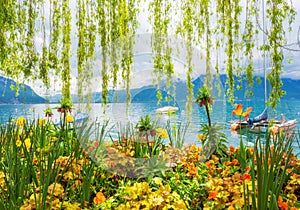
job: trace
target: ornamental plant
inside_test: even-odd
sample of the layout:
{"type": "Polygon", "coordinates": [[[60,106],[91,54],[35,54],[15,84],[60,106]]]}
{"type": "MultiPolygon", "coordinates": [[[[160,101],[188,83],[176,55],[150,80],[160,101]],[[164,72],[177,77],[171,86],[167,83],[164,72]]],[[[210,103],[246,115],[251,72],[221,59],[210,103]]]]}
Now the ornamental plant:
{"type": "Polygon", "coordinates": [[[167,131],[170,143],[170,147],[171,146],[175,148],[182,149],[184,145],[185,141],[185,137],[187,130],[189,126],[189,122],[186,123],[182,122],[181,122],[177,125],[175,122],[172,126],[171,123],[168,119],[166,129],[167,131]]]}
{"type": "Polygon", "coordinates": [[[199,88],[197,97],[195,101],[200,107],[204,106],[205,107],[208,123],[209,126],[211,126],[210,112],[212,104],[214,103],[208,88],[205,86],[199,88]]]}
{"type": "Polygon", "coordinates": [[[198,139],[200,136],[203,147],[203,153],[206,158],[208,158],[211,154],[215,153],[223,157],[226,153],[226,146],[227,140],[225,134],[220,131],[224,128],[223,127],[216,124],[216,123],[212,124],[211,121],[210,115],[210,111],[214,102],[212,98],[208,88],[204,84],[204,86],[199,88],[198,94],[195,102],[199,104],[200,107],[204,106],[205,107],[208,123],[208,125],[202,124],[200,129],[199,132],[198,139]]]}
{"type": "Polygon", "coordinates": [[[291,163],[293,147],[293,137],[288,137],[285,135],[281,135],[278,133],[275,139],[271,138],[271,133],[267,133],[267,136],[263,144],[259,137],[256,141],[254,148],[254,154],[251,160],[251,164],[252,185],[257,187],[257,191],[252,188],[251,194],[248,194],[248,199],[252,201],[253,209],[276,209],[279,207],[283,209],[281,205],[282,203],[282,198],[280,197],[282,192],[283,186],[287,184],[288,173],[287,169],[291,167],[291,163]],[[255,165],[257,168],[256,174],[254,169],[255,165]],[[278,201],[281,199],[281,202],[278,201]]]}
{"type": "Polygon", "coordinates": [[[151,120],[150,116],[148,115],[144,116],[146,117],[141,117],[139,121],[136,126],[136,127],[139,131],[140,135],[138,136],[142,137],[145,136],[146,142],[148,147],[148,151],[151,158],[152,155],[152,146],[150,144],[149,139],[149,135],[153,135],[154,133],[154,124],[151,120]]]}
{"type": "Polygon", "coordinates": [[[49,107],[48,107],[44,110],[45,116],[46,117],[48,117],[49,118],[53,116],[53,113],[51,108],[49,107]]]}
{"type": "MultiPolygon", "coordinates": [[[[277,138],[257,141],[254,148],[245,148],[246,158],[250,163],[245,168],[239,158],[240,147],[231,146],[223,153],[213,153],[208,159],[204,159],[204,148],[200,148],[195,145],[184,145],[181,150],[166,145],[165,151],[161,151],[164,157],[168,156],[177,164],[168,165],[156,156],[143,161],[141,165],[135,165],[133,160],[120,151],[119,145],[105,141],[109,128],[106,121],[102,126],[96,123],[91,126],[87,125],[83,128],[75,127],[66,131],[56,126],[49,120],[42,119],[34,121],[26,120],[17,125],[16,121],[0,125],[0,209],[130,209],[136,207],[154,209],[228,209],[299,209],[300,175],[300,162],[298,157],[292,154],[292,136],[286,136],[282,134],[277,138]],[[139,177],[129,176],[133,172],[144,173],[148,176],[139,177]],[[162,164],[167,168],[162,169],[158,164],[162,164]],[[95,134],[94,139],[90,139],[91,134],[95,134]],[[63,139],[61,133],[67,133],[63,139]]],[[[165,138],[167,131],[162,128],[156,130],[156,138],[165,138]]],[[[133,136],[138,134],[136,130],[133,136]]]]}
{"type": "MultiPolygon", "coordinates": [[[[245,118],[247,122],[249,117],[251,110],[252,112],[252,107],[247,108],[245,112],[242,111],[242,104],[237,104],[236,108],[232,112],[232,116],[236,115],[239,116],[239,124],[237,124],[237,125],[240,130],[240,134],[241,133],[242,125],[241,127],[242,117],[246,117],[245,118]]],[[[240,135],[240,149],[238,153],[238,158],[243,168],[246,168],[248,163],[247,163],[248,161],[246,155],[246,150],[242,139],[242,135],[240,135]]]]}

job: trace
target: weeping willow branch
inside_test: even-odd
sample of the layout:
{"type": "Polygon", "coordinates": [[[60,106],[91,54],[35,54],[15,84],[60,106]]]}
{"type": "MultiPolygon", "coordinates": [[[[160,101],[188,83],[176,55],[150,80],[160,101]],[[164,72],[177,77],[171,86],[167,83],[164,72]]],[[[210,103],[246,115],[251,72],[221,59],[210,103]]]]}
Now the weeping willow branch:
{"type": "Polygon", "coordinates": [[[84,0],[78,0],[77,11],[77,24],[78,38],[77,59],[77,74],[78,72],[77,80],[78,82],[77,87],[77,91],[79,98],[79,103],[83,103],[84,101],[83,87],[84,83],[82,82],[82,78],[84,78],[83,69],[85,68],[86,54],[86,42],[85,38],[86,24],[86,5],[84,0]]]}
{"type": "Polygon", "coordinates": [[[192,55],[193,49],[192,44],[194,40],[194,30],[195,24],[194,26],[195,15],[196,3],[194,0],[190,0],[188,1],[181,1],[181,8],[180,8],[183,12],[182,16],[182,20],[177,27],[177,32],[182,38],[185,41],[187,54],[185,60],[186,58],[186,73],[187,93],[187,97],[186,108],[189,116],[192,110],[193,92],[193,87],[191,73],[193,72],[192,59],[192,55]]]}
{"type": "Polygon", "coordinates": [[[69,6],[69,2],[70,1],[66,0],[63,2],[62,9],[63,16],[62,23],[63,21],[62,31],[63,37],[62,41],[63,47],[61,62],[62,62],[62,99],[67,99],[71,100],[70,86],[71,76],[71,69],[70,65],[71,53],[71,14],[69,6]]]}
{"type": "Polygon", "coordinates": [[[272,107],[276,107],[277,103],[280,99],[286,92],[281,89],[283,85],[280,77],[283,70],[283,66],[282,64],[284,57],[283,53],[280,46],[285,44],[285,31],[283,27],[283,23],[288,16],[288,14],[295,14],[286,1],[280,0],[272,1],[268,0],[267,3],[268,8],[267,9],[267,14],[271,22],[271,26],[268,37],[269,45],[264,48],[269,50],[271,55],[271,60],[272,68],[271,72],[266,75],[270,83],[271,87],[270,98],[268,102],[272,107]]]}
{"type": "MultiPolygon", "coordinates": [[[[48,37],[44,9],[47,1],[41,0],[4,0],[0,9],[0,70],[2,74],[17,80],[22,77],[42,80],[46,87],[53,87],[50,83],[53,76],[59,77],[64,98],[71,98],[71,45],[74,44],[71,35],[76,32],[77,38],[77,60],[78,76],[87,79],[78,85],[78,95],[84,95],[83,89],[89,87],[92,76],[91,67],[95,58],[95,51],[101,49],[102,65],[102,100],[107,104],[109,85],[116,89],[118,82],[123,81],[127,94],[127,105],[130,101],[130,79],[132,72],[134,39],[139,22],[137,16],[141,8],[139,0],[77,0],[76,29],[72,30],[69,0],[50,0],[49,35],[48,37]],[[43,43],[42,48],[37,49],[36,41],[41,33],[43,37],[43,43]],[[42,25],[40,32],[37,26],[38,22],[42,25]],[[99,41],[99,45],[95,44],[99,41]]],[[[192,50],[195,46],[205,50],[206,62],[206,86],[210,85],[212,68],[210,64],[213,58],[212,48],[218,52],[217,61],[215,67],[218,75],[221,63],[220,58],[225,52],[224,62],[227,78],[227,94],[229,101],[233,102],[234,96],[234,91],[238,86],[234,78],[245,74],[248,81],[249,88],[253,86],[253,74],[254,70],[253,57],[256,48],[261,48],[265,55],[270,54],[272,70],[267,77],[272,88],[270,95],[269,103],[274,107],[284,94],[280,77],[283,71],[282,63],[284,59],[282,48],[286,45],[285,32],[285,23],[290,26],[294,22],[296,13],[291,3],[283,0],[266,0],[266,13],[270,28],[258,33],[259,24],[255,23],[261,8],[257,6],[258,0],[185,0],[181,0],[178,5],[172,1],[153,0],[150,4],[150,22],[153,27],[152,47],[154,66],[158,81],[158,100],[162,99],[159,86],[162,78],[166,77],[166,89],[171,88],[174,69],[171,56],[172,50],[168,36],[176,30],[186,44],[186,81],[188,89],[187,98],[187,109],[190,113],[193,99],[193,86],[192,82],[193,62],[192,50]],[[254,40],[264,32],[267,38],[267,43],[262,45],[254,40]],[[173,18],[171,14],[180,14],[180,19],[173,18]],[[241,66],[241,61],[247,61],[245,67],[241,66]]],[[[171,93],[167,89],[168,99],[171,93]]],[[[86,99],[82,97],[81,102],[86,99]]],[[[246,93],[251,95],[251,91],[246,93]]]]}
{"type": "MultiPolygon", "coordinates": [[[[169,102],[171,99],[171,94],[170,90],[171,86],[171,81],[174,75],[174,68],[171,57],[172,50],[169,44],[168,30],[170,23],[170,17],[171,3],[168,1],[157,0],[149,3],[149,10],[152,12],[149,18],[153,28],[153,34],[151,38],[152,51],[153,55],[154,67],[153,65],[154,70],[155,78],[153,82],[156,85],[158,104],[160,104],[162,100],[161,84],[162,78],[166,77],[166,86],[167,96],[166,100],[169,102]]],[[[173,87],[173,96],[175,96],[175,87],[173,87]]]]}

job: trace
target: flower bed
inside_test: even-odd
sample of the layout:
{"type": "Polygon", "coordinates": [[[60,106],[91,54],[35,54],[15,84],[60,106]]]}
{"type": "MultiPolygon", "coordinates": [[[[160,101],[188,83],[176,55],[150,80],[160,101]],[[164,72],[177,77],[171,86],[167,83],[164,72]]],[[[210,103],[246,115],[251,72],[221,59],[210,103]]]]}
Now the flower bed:
{"type": "MultiPolygon", "coordinates": [[[[157,153],[153,152],[153,146],[150,155],[147,143],[139,144],[140,148],[146,148],[142,156],[136,156],[136,143],[124,136],[117,142],[102,141],[105,139],[82,141],[83,137],[80,130],[68,129],[68,122],[64,128],[54,126],[51,120],[39,120],[29,123],[23,118],[0,127],[1,136],[0,195],[0,209],[169,209],[252,209],[254,205],[259,209],[299,209],[300,189],[300,160],[292,154],[289,145],[290,138],[278,135],[278,138],[271,138],[263,145],[255,144],[254,148],[234,147],[224,148],[220,142],[216,142],[216,147],[211,154],[206,152],[209,141],[200,148],[195,145],[186,145],[181,148],[176,148],[172,145],[166,145],[159,143],[157,153]],[[153,159],[159,167],[153,165],[153,159]],[[144,166],[140,170],[137,166],[144,166]],[[145,162],[136,162],[137,159],[145,162]],[[150,160],[152,165],[147,165],[150,160]]],[[[165,139],[170,138],[161,127],[152,136],[156,143],[159,139],[159,133],[164,131],[165,139]]],[[[202,142],[209,137],[200,135],[202,142]]],[[[99,129],[105,131],[105,125],[99,129]]]]}

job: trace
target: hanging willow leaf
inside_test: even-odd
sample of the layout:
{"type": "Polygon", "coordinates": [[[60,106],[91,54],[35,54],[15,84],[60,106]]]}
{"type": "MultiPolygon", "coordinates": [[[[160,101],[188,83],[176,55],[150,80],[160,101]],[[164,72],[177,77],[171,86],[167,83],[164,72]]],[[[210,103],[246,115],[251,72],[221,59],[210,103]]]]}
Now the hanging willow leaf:
{"type": "Polygon", "coordinates": [[[160,88],[161,77],[163,76],[163,65],[164,65],[163,61],[162,48],[161,44],[163,43],[162,38],[162,33],[161,29],[162,25],[162,21],[161,17],[162,15],[161,6],[162,2],[159,0],[157,0],[150,3],[149,6],[150,11],[152,12],[150,18],[150,22],[152,23],[153,29],[153,34],[151,38],[152,52],[153,56],[153,60],[154,66],[153,65],[154,70],[157,93],[156,98],[157,96],[158,102],[156,103],[160,104],[162,99],[162,96],[160,88]]]}
{"type": "Polygon", "coordinates": [[[254,67],[253,66],[253,58],[254,42],[254,38],[258,31],[255,28],[254,24],[255,18],[252,18],[257,15],[256,10],[257,12],[257,8],[255,6],[254,2],[250,1],[249,0],[246,4],[246,20],[244,32],[242,38],[244,45],[243,44],[244,50],[244,55],[246,56],[248,65],[246,67],[244,73],[248,82],[248,86],[250,90],[246,92],[246,96],[252,96],[253,94],[252,89],[254,81],[253,78],[254,67]]]}
{"type": "Polygon", "coordinates": [[[137,15],[139,11],[138,6],[140,0],[133,0],[125,1],[127,0],[122,0],[119,4],[119,27],[121,46],[121,59],[122,77],[125,82],[126,94],[126,101],[127,105],[129,104],[131,99],[130,86],[131,67],[133,63],[133,56],[134,56],[133,52],[134,40],[136,32],[136,29],[138,25],[137,20],[137,15]]]}
{"type": "Polygon", "coordinates": [[[55,84],[60,77],[61,80],[62,69],[62,65],[60,57],[62,49],[62,19],[63,15],[62,6],[62,1],[50,0],[50,34],[49,47],[48,60],[49,70],[54,78],[54,82],[53,86],[55,90],[56,86],[55,84]]]}
{"type": "Polygon", "coordinates": [[[62,29],[62,36],[63,34],[62,41],[63,47],[61,60],[62,66],[62,73],[61,71],[62,79],[62,99],[71,100],[70,86],[71,76],[71,69],[70,65],[71,53],[71,14],[69,6],[69,0],[64,0],[62,6],[62,10],[63,16],[62,20],[63,24],[62,29]]]}
{"type": "MultiPolygon", "coordinates": [[[[48,88],[50,76],[57,75],[61,79],[63,96],[70,99],[71,63],[71,46],[74,40],[78,44],[77,53],[78,75],[86,79],[80,85],[79,89],[86,88],[90,87],[91,67],[97,48],[96,44],[99,40],[102,57],[102,80],[103,100],[107,103],[108,85],[111,83],[115,89],[118,82],[123,81],[127,92],[127,104],[130,100],[130,77],[132,73],[134,39],[138,24],[137,16],[141,8],[139,0],[80,0],[76,1],[78,9],[76,19],[78,39],[71,40],[71,12],[69,0],[49,0],[50,6],[49,24],[50,28],[50,37],[46,36],[47,29],[43,9],[47,3],[43,0],[6,0],[1,2],[0,13],[0,72],[5,75],[17,80],[21,77],[36,79],[40,77],[48,88]],[[36,48],[40,30],[43,35],[43,44],[39,52],[36,48]]],[[[215,0],[183,0],[176,4],[171,0],[152,0],[149,7],[150,11],[150,21],[153,27],[153,34],[152,43],[154,58],[154,68],[160,84],[162,78],[166,77],[166,88],[170,88],[174,71],[172,61],[172,50],[168,36],[175,30],[179,33],[186,43],[186,77],[188,89],[187,100],[187,109],[191,110],[193,95],[193,87],[192,80],[193,64],[192,50],[194,46],[205,49],[206,61],[206,85],[209,85],[211,70],[212,44],[218,54],[216,66],[216,70],[221,69],[221,57],[225,51],[224,59],[228,83],[227,93],[229,101],[233,102],[235,85],[234,76],[240,76],[245,73],[249,86],[253,86],[253,74],[254,70],[253,57],[256,48],[261,47],[267,59],[269,54],[272,68],[268,75],[268,79],[272,88],[269,102],[273,107],[284,94],[280,77],[283,71],[283,56],[282,47],[285,43],[285,29],[284,22],[293,23],[296,14],[290,2],[282,0],[266,0],[266,19],[270,28],[257,33],[255,21],[262,10],[258,5],[259,0],[215,0]],[[268,42],[261,46],[255,39],[265,34],[268,42]],[[241,61],[247,61],[246,67],[242,70],[241,61]],[[173,18],[171,14],[180,14],[179,19],[173,18]]],[[[168,95],[172,94],[167,90],[168,95]]],[[[79,94],[84,92],[79,90],[79,94]]],[[[159,97],[163,94],[159,93],[159,97]]]]}
{"type": "MultiPolygon", "coordinates": [[[[112,0],[111,3],[110,13],[110,17],[111,33],[109,34],[110,44],[111,42],[110,51],[110,63],[112,70],[113,85],[113,89],[116,89],[118,82],[118,78],[119,66],[118,62],[117,62],[119,58],[118,53],[118,47],[120,43],[119,24],[119,17],[120,17],[118,9],[118,0],[112,0]]],[[[118,101],[117,100],[117,94],[116,97],[114,100],[118,101]]]]}
{"type": "Polygon", "coordinates": [[[86,52],[85,50],[86,48],[85,32],[86,28],[86,6],[85,1],[81,0],[78,0],[77,4],[77,21],[78,39],[77,58],[77,79],[78,83],[77,86],[77,91],[79,99],[79,103],[83,103],[84,101],[83,88],[83,83],[82,79],[84,75],[83,74],[83,69],[85,68],[86,52]]]}
{"type": "Polygon", "coordinates": [[[45,12],[45,4],[42,0],[41,5],[41,9],[42,13],[40,15],[42,20],[41,25],[42,25],[43,41],[42,55],[40,60],[39,67],[39,76],[38,78],[42,80],[47,90],[50,88],[49,73],[49,50],[46,43],[47,42],[46,37],[46,31],[45,12]]]}
{"type": "Polygon", "coordinates": [[[186,44],[186,48],[187,54],[185,60],[186,58],[186,69],[187,67],[186,76],[186,81],[188,89],[186,106],[187,110],[187,114],[188,112],[189,116],[192,110],[193,94],[193,86],[192,79],[191,75],[193,71],[192,61],[193,43],[195,35],[195,29],[194,29],[196,17],[196,13],[197,5],[195,0],[190,0],[186,1],[182,1],[181,4],[181,8],[183,12],[183,14],[182,21],[177,30],[178,32],[182,37],[186,44]]]}
{"type": "Polygon", "coordinates": [[[104,104],[108,103],[108,88],[109,76],[107,72],[107,63],[108,51],[107,46],[108,48],[107,41],[108,43],[107,34],[107,27],[108,29],[107,21],[106,16],[107,18],[107,2],[104,0],[98,0],[98,6],[97,8],[99,17],[98,24],[98,29],[100,37],[100,43],[102,59],[102,66],[101,70],[102,80],[102,99],[104,104]]]}
{"type": "Polygon", "coordinates": [[[267,16],[271,23],[271,27],[269,33],[268,39],[270,48],[270,53],[272,68],[271,72],[268,73],[267,76],[271,86],[270,98],[268,103],[273,107],[276,107],[277,103],[280,99],[286,92],[281,89],[283,85],[280,77],[283,70],[283,66],[282,64],[284,57],[281,46],[285,44],[285,31],[283,27],[283,23],[288,17],[288,15],[294,15],[293,9],[288,4],[288,2],[281,0],[273,1],[267,0],[267,16]]]}

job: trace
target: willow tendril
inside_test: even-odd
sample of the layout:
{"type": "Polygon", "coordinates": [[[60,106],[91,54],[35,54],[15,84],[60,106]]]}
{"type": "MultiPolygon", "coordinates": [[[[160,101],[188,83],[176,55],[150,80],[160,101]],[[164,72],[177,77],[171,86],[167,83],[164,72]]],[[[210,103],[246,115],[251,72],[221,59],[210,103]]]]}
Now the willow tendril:
{"type": "MultiPolygon", "coordinates": [[[[44,10],[47,0],[32,0],[22,1],[6,0],[0,8],[0,73],[19,82],[22,77],[26,80],[41,79],[46,87],[58,88],[56,84],[60,84],[64,98],[71,98],[71,79],[74,74],[86,79],[78,84],[78,95],[86,95],[86,91],[92,91],[91,82],[93,75],[91,70],[95,60],[95,52],[101,51],[102,100],[108,103],[109,84],[115,89],[119,82],[123,82],[127,93],[127,105],[131,99],[130,93],[132,68],[134,53],[134,40],[139,23],[138,15],[142,7],[139,0],[78,0],[76,11],[71,11],[70,0],[49,0],[50,8],[50,15],[46,19],[44,10]],[[42,48],[38,48],[36,43],[41,33],[43,37],[41,44],[42,48]],[[75,66],[71,68],[73,60],[77,61],[75,66]],[[77,23],[77,27],[72,27],[72,22],[77,23]],[[78,39],[72,39],[74,33],[78,39]],[[49,34],[45,32],[50,27],[49,34]],[[77,48],[71,48],[76,43],[77,48]],[[73,16],[77,20],[70,20],[73,16]]],[[[210,76],[214,70],[219,74],[221,68],[225,67],[227,78],[227,95],[230,102],[234,102],[234,90],[241,85],[235,78],[237,76],[241,82],[241,75],[245,75],[249,88],[253,86],[253,77],[254,73],[253,54],[261,50],[271,63],[271,70],[267,76],[271,89],[269,100],[269,104],[275,107],[277,103],[285,93],[282,89],[282,82],[280,78],[283,72],[283,66],[284,56],[282,47],[286,44],[286,29],[291,30],[291,26],[295,20],[296,12],[291,1],[277,0],[260,0],[265,2],[266,20],[270,23],[268,28],[261,32],[258,21],[262,8],[258,6],[259,0],[203,0],[199,1],[193,0],[180,1],[176,4],[172,1],[152,0],[150,4],[149,14],[153,28],[152,48],[155,73],[158,77],[158,100],[162,99],[160,88],[161,79],[166,78],[167,90],[169,101],[171,93],[169,89],[174,75],[174,66],[172,62],[172,50],[168,36],[177,31],[185,41],[187,53],[186,57],[187,109],[190,110],[193,99],[193,89],[192,76],[194,72],[192,50],[195,45],[205,51],[206,61],[206,86],[211,81],[210,76]],[[253,41],[265,34],[267,41],[263,44],[253,41]],[[217,55],[215,70],[211,65],[214,51],[217,55]],[[173,18],[171,14],[177,14],[181,18],[173,18]]],[[[88,96],[82,96],[80,100],[83,101],[88,96]]],[[[18,85],[13,88],[18,92],[18,85]]],[[[251,95],[251,90],[245,93],[251,95]]]]}

